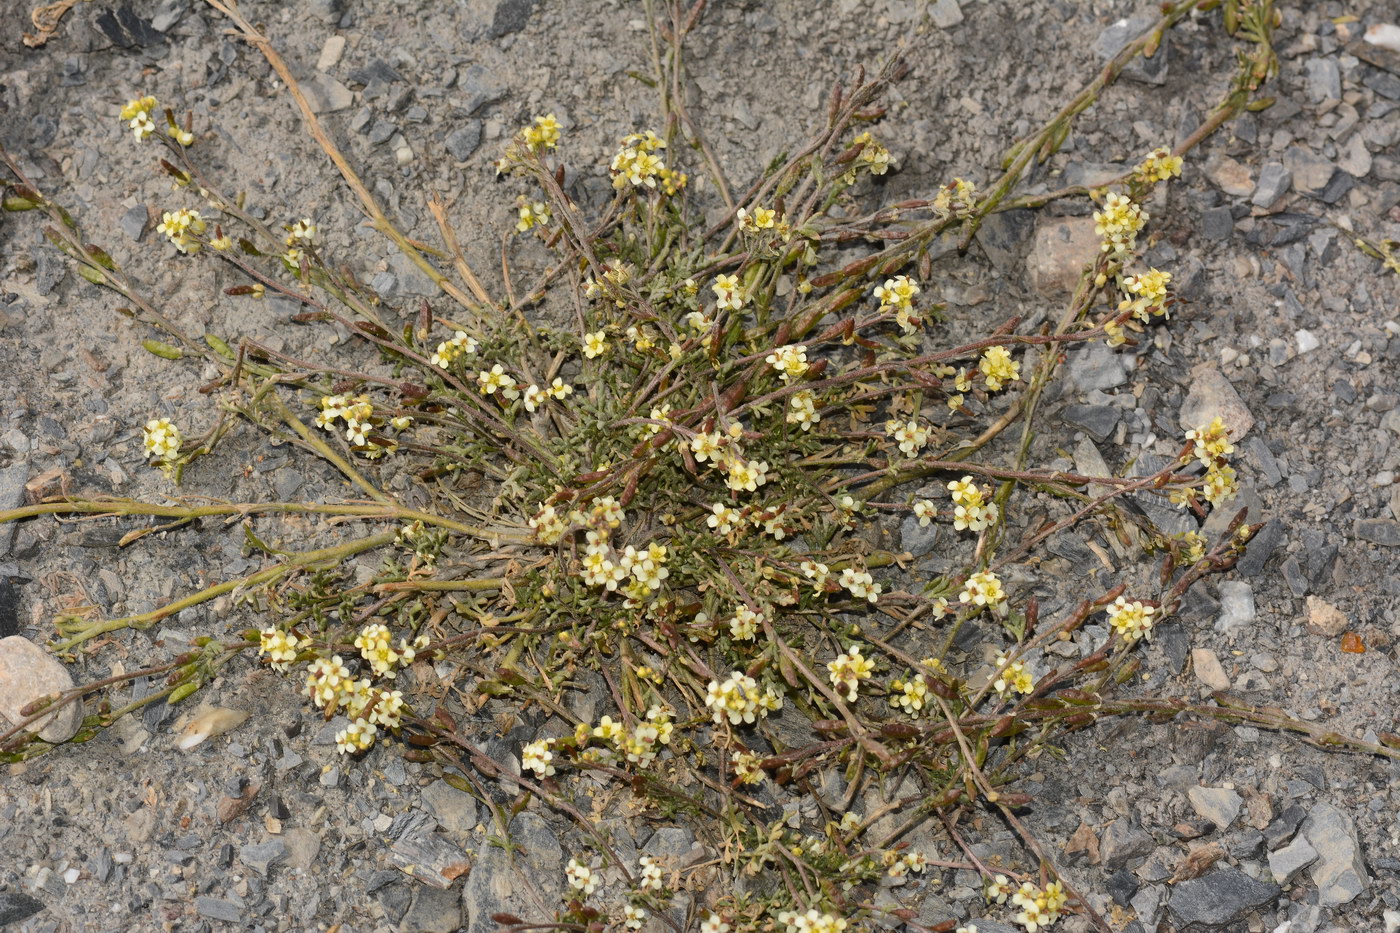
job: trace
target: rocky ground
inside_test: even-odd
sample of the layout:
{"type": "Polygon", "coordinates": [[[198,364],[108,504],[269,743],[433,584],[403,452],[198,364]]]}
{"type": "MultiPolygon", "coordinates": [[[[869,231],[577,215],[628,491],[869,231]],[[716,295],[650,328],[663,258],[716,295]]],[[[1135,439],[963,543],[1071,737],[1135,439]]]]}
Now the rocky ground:
{"type": "MultiPolygon", "coordinates": [[[[1131,470],[1174,453],[1184,427],[1217,410],[1237,429],[1244,503],[1265,526],[1234,574],[1214,580],[1144,652],[1145,691],[1202,696],[1221,688],[1357,736],[1397,730],[1395,676],[1400,620],[1400,280],[1354,248],[1345,230],[1400,238],[1400,56],[1357,41],[1368,26],[1397,17],[1386,0],[1284,3],[1274,107],[1239,119],[1188,158],[1185,175],[1152,210],[1152,264],[1172,272],[1184,303],[1138,352],[1079,351],[1043,420],[1041,454],[1086,469],[1131,470]]],[[[253,713],[246,725],[186,753],[174,748],[177,711],[159,704],[88,743],[0,773],[0,922],[22,930],[491,930],[494,910],[545,916],[556,904],[577,835],[549,813],[521,812],[509,829],[524,851],[512,865],[483,806],[384,749],[349,763],[282,677],[242,662],[208,688],[209,701],[253,713]],[[402,866],[464,855],[475,861],[467,878],[442,887],[410,878],[402,866]]],[[[1029,822],[1117,930],[1303,933],[1400,929],[1400,769],[1386,760],[1332,753],[1254,728],[1107,720],[1028,777],[1029,822]],[[1216,864],[1190,881],[1176,873],[1190,852],[1216,864]]],[[[78,213],[95,239],[144,278],[184,325],[303,351],[313,336],[279,303],[215,298],[226,282],[211,264],[173,262],[152,223],[172,195],[113,114],[139,92],[191,111],[217,172],[248,187],[249,204],[276,222],[309,214],[384,296],[414,301],[429,285],[362,226],[258,54],[228,39],[218,15],[186,0],[132,3],[152,31],[103,28],[99,9],[80,3],[45,49],[19,44],[28,4],[10,0],[0,43],[0,136],[39,184],[78,213]]],[[[312,86],[318,108],[379,196],[414,235],[435,239],[421,192],[444,192],[478,268],[498,266],[499,232],[511,225],[515,194],[494,182],[489,164],[513,129],[540,111],[559,115],[575,165],[602,165],[621,134],[649,126],[654,93],[626,75],[649,61],[642,6],[603,1],[467,0],[454,4],[305,2],[246,4],[312,86]]],[[[713,3],[691,49],[692,104],[734,181],[744,182],[818,120],[831,82],[905,44],[912,65],[881,131],[900,163],[879,194],[891,201],[926,193],[955,174],[986,182],[1005,146],[1058,108],[1151,3],[874,0],[729,2],[713,3]]],[[[74,490],[159,497],[168,487],[142,460],[139,425],[157,413],[197,426],[212,418],[194,373],[143,353],[144,331],[67,268],[28,216],[0,219],[0,509],[21,504],[27,484],[56,467],[74,490]]],[[[117,551],[111,525],[38,522],[0,528],[0,633],[47,639],[53,612],[75,599],[113,615],[147,609],[176,593],[255,568],[236,533],[211,524],[117,551]]],[[[1159,60],[1107,92],[1028,191],[1111,176],[1155,146],[1186,136],[1224,90],[1235,52],[1212,18],[1174,30],[1159,60]]],[[[949,324],[1053,314],[1084,254],[1086,204],[998,215],[966,261],[939,261],[930,289],[949,304],[949,324]]],[[[188,474],[185,490],[228,498],[325,498],[350,494],[313,461],[244,432],[188,474]]],[[[196,634],[244,628],[256,619],[221,603],[113,640],[85,662],[84,680],[173,655],[196,634]]],[[[1057,537],[1041,569],[1093,585],[1043,593],[1063,604],[1131,570],[1102,527],[1057,537]]],[[[965,921],[987,912],[970,875],[923,879],[922,922],[965,921]]],[[[612,817],[619,847],[683,861],[707,856],[687,831],[612,817]]],[[[483,716],[477,725],[490,753],[513,766],[521,737],[483,716]]],[[[1028,867],[1008,831],[981,826],[981,855],[1028,867]]],[[[547,260],[525,247],[512,259],[526,275],[547,260]]],[[[918,554],[934,547],[910,526],[903,543],[918,554]]],[[[578,192],[584,199],[608,185],[600,169],[578,192]]],[[[977,928],[1004,933],[1006,914],[993,912],[977,928]]]]}

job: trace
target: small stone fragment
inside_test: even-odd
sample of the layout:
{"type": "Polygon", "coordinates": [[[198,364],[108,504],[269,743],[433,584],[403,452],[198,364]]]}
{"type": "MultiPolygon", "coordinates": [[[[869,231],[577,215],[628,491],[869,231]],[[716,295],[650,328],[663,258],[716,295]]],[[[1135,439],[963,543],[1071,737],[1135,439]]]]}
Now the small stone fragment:
{"type": "Polygon", "coordinates": [[[1317,860],[1318,853],[1305,837],[1299,836],[1290,844],[1270,853],[1268,859],[1270,870],[1276,882],[1281,885],[1289,884],[1302,870],[1317,860]]]}
{"type": "Polygon", "coordinates": [[[1308,96],[1317,103],[1341,99],[1341,77],[1339,63],[1335,58],[1325,57],[1315,57],[1306,62],[1308,96]]]}
{"type": "Polygon", "coordinates": [[[313,112],[317,114],[339,111],[350,107],[354,100],[352,91],[331,76],[318,72],[301,82],[301,87],[313,112]]]}
{"type": "Polygon", "coordinates": [[[1192,808],[1201,816],[1210,821],[1222,832],[1232,824],[1239,812],[1242,805],[1242,799],[1239,794],[1229,788],[1214,788],[1198,786],[1188,790],[1187,795],[1192,808]]]}
{"type": "Polygon", "coordinates": [[[527,23],[538,0],[500,0],[496,7],[488,34],[489,39],[498,39],[522,30],[527,23]]]}
{"type": "Polygon", "coordinates": [[[315,69],[319,72],[327,72],[339,62],[346,46],[346,37],[339,35],[332,35],[326,39],[317,61],[315,69]]]}
{"type": "Polygon", "coordinates": [[[1369,519],[1358,519],[1353,526],[1353,534],[1357,539],[1384,546],[1391,547],[1400,546],[1400,521],[1384,518],[1373,518],[1369,519]]]}
{"type": "Polygon", "coordinates": [[[0,927],[18,923],[44,910],[46,905],[42,902],[28,895],[13,891],[0,892],[0,927]]]}
{"type": "Polygon", "coordinates": [[[1316,336],[1310,331],[1305,329],[1300,329],[1295,332],[1295,338],[1300,356],[1316,349],[1320,346],[1320,342],[1316,336]]]}
{"type": "MultiPolygon", "coordinates": [[[[75,683],[66,668],[42,648],[18,634],[0,639],[0,716],[15,725],[26,718],[19,713],[25,706],[44,697],[73,689],[75,683]]],[[[83,717],[82,700],[75,700],[61,708],[40,718],[26,727],[26,731],[37,731],[43,741],[56,744],[67,741],[77,732],[83,717]]]]}
{"type": "Polygon", "coordinates": [[[1227,206],[1220,206],[1201,212],[1201,232],[1207,239],[1218,242],[1228,239],[1234,233],[1234,221],[1231,209],[1227,206]]]}
{"type": "Polygon", "coordinates": [[[1084,268],[1098,256],[1100,243],[1092,218],[1088,217],[1049,219],[1037,226],[1027,260],[1028,273],[1032,287],[1043,296],[1052,297],[1072,293],[1084,268]]]}
{"type": "Polygon", "coordinates": [[[1225,194],[1240,198],[1249,196],[1258,189],[1250,174],[1248,167],[1228,156],[1222,156],[1212,160],[1205,166],[1205,173],[1208,179],[1225,194]]]}
{"type": "Polygon", "coordinates": [[[189,716],[187,721],[176,725],[181,734],[175,745],[181,750],[189,750],[201,744],[209,738],[217,736],[233,730],[249,718],[250,712],[206,705],[202,705],[189,716]]]}
{"type": "Polygon", "coordinates": [[[1103,442],[1111,436],[1120,419],[1121,410],[1113,406],[1093,405],[1069,405],[1061,414],[1061,418],[1066,424],[1084,431],[1096,441],[1103,442]]]}
{"type": "Polygon", "coordinates": [[[239,859],[245,866],[266,878],[271,867],[286,858],[288,853],[287,847],[284,841],[278,838],[274,838],[260,844],[253,844],[242,846],[239,851],[239,859]]]}
{"type": "Polygon", "coordinates": [[[1280,892],[1277,885],[1255,880],[1236,867],[1219,867],[1202,877],[1185,881],[1175,886],[1168,902],[1168,909],[1185,926],[1196,924],[1212,929],[1221,928],[1237,920],[1247,912],[1273,903],[1280,892]]]}
{"type": "Polygon", "coordinates": [[[241,923],[244,919],[242,910],[237,905],[230,901],[206,896],[200,896],[195,899],[196,912],[202,917],[232,923],[241,923]]]}
{"type": "Polygon", "coordinates": [[[1315,804],[1300,830],[1318,854],[1318,859],[1310,869],[1310,876],[1318,888],[1318,904],[1327,907],[1349,903],[1369,888],[1370,879],[1362,857],[1354,823],[1348,815],[1331,804],[1315,804]]]}
{"type": "Polygon", "coordinates": [[[1255,620],[1257,613],[1251,585],[1242,581],[1226,581],[1220,584],[1220,612],[1215,624],[1215,631],[1229,635],[1241,630],[1255,620]]]}
{"type": "Polygon", "coordinates": [[[1145,857],[1153,851],[1155,845],[1151,837],[1139,827],[1126,818],[1121,818],[1109,824],[1103,832],[1100,842],[1100,853],[1104,870],[1114,871],[1128,867],[1129,863],[1136,859],[1145,857]]]}
{"type": "Polygon", "coordinates": [[[1252,202],[1255,206],[1266,208],[1278,201],[1288,190],[1292,182],[1291,173],[1280,163],[1268,163],[1261,169],[1258,182],[1253,191],[1252,202]]]}
{"type": "Polygon", "coordinates": [[[1192,649],[1191,655],[1193,669],[1198,679],[1207,686],[1214,690],[1227,690],[1231,685],[1231,680],[1222,667],[1218,658],[1213,650],[1203,649],[1192,649]]]}
{"type": "Polygon", "coordinates": [[[936,0],[929,8],[930,19],[937,28],[946,29],[961,24],[964,19],[958,0],[936,0]]]}
{"type": "Polygon", "coordinates": [[[426,884],[439,889],[447,889],[455,880],[468,872],[472,865],[468,855],[441,836],[423,831],[398,840],[390,850],[389,857],[390,863],[405,873],[426,884]]]}
{"type": "Polygon", "coordinates": [[[1214,417],[1219,416],[1229,430],[1231,440],[1237,443],[1247,436],[1254,424],[1254,417],[1233,386],[1218,368],[1211,364],[1204,364],[1192,370],[1189,391],[1180,409],[1178,422],[1184,432],[1209,424],[1214,417]]]}
{"type": "Polygon", "coordinates": [[[1342,633],[1349,623],[1348,617],[1339,609],[1330,603],[1310,594],[1307,598],[1308,618],[1308,628],[1315,633],[1330,637],[1334,637],[1342,633]]]}

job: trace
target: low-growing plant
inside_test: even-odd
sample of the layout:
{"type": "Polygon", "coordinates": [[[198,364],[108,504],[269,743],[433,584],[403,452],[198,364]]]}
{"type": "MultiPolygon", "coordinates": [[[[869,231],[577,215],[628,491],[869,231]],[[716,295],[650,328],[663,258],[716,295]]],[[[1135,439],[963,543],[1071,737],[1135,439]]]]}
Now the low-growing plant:
{"type": "Polygon", "coordinates": [[[167,675],[166,688],[117,710],[102,702],[84,723],[83,740],[145,702],[184,700],[245,651],[297,679],[323,717],[345,716],[338,750],[360,756],[384,741],[490,804],[504,836],[511,808],[536,800],[573,818],[591,847],[568,860],[566,898],[555,918],[496,918],[515,929],[640,928],[650,917],[674,929],[828,931],[863,928],[882,915],[914,924],[915,911],[874,893],[881,883],[948,868],[979,872],[989,901],[1032,933],[1075,911],[1108,928],[1019,818],[1031,799],[1014,788],[1023,762],[1059,753],[1063,737],[1110,714],[1201,715],[1296,732],[1314,742],[1394,756],[1395,752],[1218,695],[1213,705],[1114,693],[1139,671],[1138,643],[1178,610],[1190,585],[1232,566],[1255,529],[1237,514],[1218,538],[1161,534],[1124,496],[1157,496],[1202,518],[1234,495],[1229,428],[1218,419],[1187,433],[1175,460],[1144,476],[1086,476],[1031,463],[1037,410],[1068,349],[1091,342],[1134,343],[1172,310],[1171,274],[1140,262],[1152,192],[1181,174],[1184,154],[1240,110],[1268,105],[1254,95],[1274,70],[1270,1],[1163,3],[1161,18],[1038,132],[1016,144],[987,185],[954,178],[927,197],[868,208],[893,156],[880,141],[881,93],[905,71],[899,58],[833,92],[819,130],[768,165],[746,189],[733,188],[684,104],[684,42],[705,4],[649,6],[659,120],[651,129],[620,127],[609,202],[588,212],[570,180],[595,169],[567,165],[568,135],[550,113],[519,129],[494,165],[518,203],[517,231],[554,253],[551,271],[525,288],[509,268],[490,286],[470,268],[444,204],[429,200],[443,245],[432,249],[400,232],[320,125],[285,62],[231,0],[209,0],[267,59],[374,226],[442,289],[437,299],[399,308],[352,275],[332,232],[305,218],[265,224],[200,161],[198,128],[148,96],[130,101],[119,115],[177,186],[159,224],[174,262],[222,262],[243,280],[226,294],[248,301],[279,294],[303,306],[297,320],[347,331],[370,352],[298,358],[253,338],[187,334],[13,162],[7,208],[48,214],[48,236],[92,283],[118,292],[127,312],[165,333],[146,346],[159,356],[214,366],[210,427],[154,419],[144,427],[147,456],[172,482],[243,422],[333,465],[364,497],[353,502],[227,502],[173,494],[166,502],[58,497],[0,515],[0,521],[52,514],[163,519],[130,532],[122,543],[215,515],[242,523],[247,549],[267,556],[267,567],[122,619],[60,614],[53,649],[66,657],[101,635],[155,624],[219,596],[233,596],[267,618],[242,634],[210,633],[180,658],[51,698],[3,736],[8,761],[49,748],[23,728],[61,703],[138,676],[167,675]],[[1015,196],[1026,169],[1057,151],[1077,115],[1138,55],[1151,55],[1174,24],[1217,7],[1242,43],[1238,72],[1221,104],[1181,146],[1157,149],[1105,187],[1015,196]],[[950,240],[965,248],[992,212],[1088,197],[1102,243],[1061,312],[1041,325],[989,319],[970,340],[950,336],[929,249],[950,240]],[[1030,561],[1051,536],[1093,516],[1161,563],[1159,576],[1077,595],[1057,618],[1041,618],[1030,561]],[[687,824],[720,855],[702,864],[622,860],[608,830],[580,811],[580,778],[591,774],[632,792],[637,816],[687,824]],[[496,709],[538,712],[544,725],[511,768],[487,756],[461,716],[496,709]],[[1018,832],[1040,869],[1024,873],[983,863],[968,844],[965,816],[990,811],[1018,832]],[[301,552],[271,542],[294,532],[275,519],[288,513],[368,526],[361,536],[301,552]],[[927,576],[887,533],[903,517],[938,527],[945,571],[927,576]],[[1094,623],[1106,634],[1075,660],[1044,650],[1094,623]],[[669,910],[676,891],[709,887],[704,909],[680,921],[669,910]],[[606,713],[581,716],[571,693],[602,691],[606,713]],[[947,854],[910,846],[909,835],[928,822],[947,854]],[[373,551],[382,556],[376,573],[357,580],[346,562],[373,551]],[[1058,510],[1035,525],[1012,518],[1031,499],[1058,510]],[[408,474],[416,498],[388,493],[386,477],[408,474]]]}

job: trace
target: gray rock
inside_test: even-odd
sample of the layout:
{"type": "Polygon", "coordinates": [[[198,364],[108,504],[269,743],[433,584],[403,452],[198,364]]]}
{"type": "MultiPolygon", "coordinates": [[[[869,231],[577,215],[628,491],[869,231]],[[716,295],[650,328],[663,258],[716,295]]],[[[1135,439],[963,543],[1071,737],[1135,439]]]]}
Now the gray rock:
{"type": "Polygon", "coordinates": [[[1188,929],[1214,929],[1236,921],[1249,911],[1272,904],[1281,890],[1274,884],[1258,881],[1234,867],[1221,867],[1201,877],[1182,882],[1174,888],[1168,902],[1168,909],[1188,929]]]}
{"type": "Polygon", "coordinates": [[[1283,157],[1284,163],[1292,175],[1294,189],[1300,193],[1315,196],[1323,193],[1337,171],[1337,165],[1301,145],[1294,145],[1285,150],[1283,157]]]}
{"type": "Polygon", "coordinates": [[[690,830],[679,827],[663,827],[656,830],[646,844],[643,850],[646,854],[659,857],[683,858],[690,853],[696,842],[696,837],[690,830]]]}
{"type": "Polygon", "coordinates": [[[1270,520],[1258,531],[1248,545],[1245,555],[1238,561],[1237,568],[1241,576],[1252,578],[1258,576],[1276,550],[1283,537],[1283,525],[1277,520],[1270,520]]]}
{"type": "Polygon", "coordinates": [[[1227,240],[1234,233],[1234,221],[1231,209],[1227,206],[1220,206],[1204,211],[1201,215],[1201,232],[1207,239],[1217,242],[1227,240]]]}
{"type": "Polygon", "coordinates": [[[288,854],[288,849],[284,841],[279,838],[274,838],[262,843],[242,846],[239,850],[239,859],[245,866],[261,875],[265,878],[272,866],[286,858],[288,854]]]}
{"type": "Polygon", "coordinates": [[[1334,806],[1323,803],[1313,806],[1301,829],[1302,834],[1318,853],[1318,859],[1310,870],[1311,878],[1318,887],[1320,906],[1334,906],[1350,902],[1369,887],[1370,879],[1363,860],[1354,823],[1348,815],[1334,806]]]}
{"type": "Polygon", "coordinates": [[[1343,148],[1339,156],[1338,165],[1346,173],[1357,178],[1364,178],[1370,173],[1373,161],[1365,140],[1361,134],[1357,133],[1350,138],[1343,148]]]}
{"type": "Polygon", "coordinates": [[[1161,904],[1163,897],[1163,887],[1153,885],[1141,887],[1133,897],[1130,903],[1139,920],[1147,929],[1155,929],[1161,908],[1161,904]]]}
{"type": "MultiPolygon", "coordinates": [[[[0,470],[0,510],[9,510],[21,507],[25,502],[26,493],[25,486],[29,479],[30,469],[28,463],[21,459],[0,470]]],[[[10,522],[0,526],[0,555],[9,555],[19,523],[10,522]]],[[[28,439],[26,438],[24,453],[28,451],[28,439]]]]}
{"type": "Polygon", "coordinates": [[[1276,202],[1288,191],[1292,181],[1292,173],[1280,163],[1272,162],[1262,166],[1258,180],[1252,195],[1252,203],[1259,207],[1268,207],[1276,202]]]}
{"type": "Polygon", "coordinates": [[[1131,170],[1130,166],[1114,163],[1104,163],[1075,161],[1068,164],[1065,168],[1060,179],[1063,186],[1102,187],[1121,177],[1131,170]]]}
{"type": "Polygon", "coordinates": [[[462,925],[462,911],[461,894],[455,889],[444,890],[422,885],[417,891],[411,905],[401,921],[401,929],[415,933],[452,933],[462,925]]]}
{"type": "Polygon", "coordinates": [[[506,850],[489,839],[483,839],[462,892],[467,933],[496,933],[500,925],[491,920],[492,914],[502,912],[528,916],[535,902],[555,902],[562,892],[563,849],[546,822],[527,810],[515,817],[510,826],[510,836],[522,849],[513,860],[506,850]]]}
{"type": "MultiPolygon", "coordinates": [[[[18,634],[0,639],[0,716],[14,725],[26,718],[19,713],[27,705],[48,695],[73,690],[74,682],[67,669],[44,649],[18,634]]],[[[26,726],[28,731],[37,731],[43,741],[57,744],[67,741],[79,730],[83,715],[83,702],[76,700],[26,726]]]]}
{"type": "Polygon", "coordinates": [[[477,120],[469,120],[462,126],[447,134],[444,140],[444,145],[453,158],[459,161],[465,161],[479,148],[482,136],[482,123],[477,120]]]}
{"type": "Polygon", "coordinates": [[[1192,370],[1189,391],[1179,411],[1178,422],[1182,430],[1190,430],[1209,424],[1214,417],[1220,416],[1229,430],[1231,439],[1237,443],[1245,438],[1254,425],[1254,417],[1237,392],[1219,369],[1210,364],[1192,370]]]}
{"type": "Polygon", "coordinates": [[[147,208],[143,205],[136,205],[125,212],[119,221],[119,226],[132,240],[139,241],[146,230],[149,220],[149,214],[147,208]]]}
{"type": "Polygon", "coordinates": [[[15,891],[2,891],[0,895],[0,926],[18,923],[44,910],[46,906],[43,902],[26,894],[15,891]]]}
{"type": "Polygon", "coordinates": [[[1072,294],[1084,270],[1099,254],[1100,239],[1094,228],[1094,223],[1091,217],[1042,218],[1037,224],[1026,261],[1028,276],[1032,287],[1043,296],[1052,298],[1072,294]]]}
{"type": "Polygon", "coordinates": [[[1281,885],[1287,885],[1305,868],[1315,862],[1318,857],[1318,853],[1305,837],[1300,836],[1291,843],[1269,854],[1268,859],[1270,870],[1276,882],[1281,885]]]}
{"type": "Polygon", "coordinates": [[[206,896],[200,896],[195,899],[196,910],[200,917],[232,923],[240,923],[244,921],[243,911],[239,906],[230,901],[206,896]]]}
{"type": "Polygon", "coordinates": [[[470,834],[477,823],[476,800],[470,795],[452,786],[445,781],[439,780],[423,789],[421,795],[423,804],[440,824],[452,834],[470,834]]]}
{"type": "Polygon", "coordinates": [[[496,7],[488,34],[489,39],[498,39],[522,30],[527,23],[538,0],[500,0],[496,7]]]}
{"type": "Polygon", "coordinates": [[[900,529],[902,547],[916,557],[921,557],[933,552],[937,543],[939,530],[937,521],[931,521],[926,525],[921,525],[918,517],[911,512],[902,519],[900,529]]]}
{"type": "Polygon", "coordinates": [[[1225,788],[1213,788],[1202,786],[1189,788],[1187,795],[1192,808],[1202,817],[1214,824],[1218,831],[1224,831],[1231,825],[1237,816],[1242,804],[1242,799],[1235,791],[1225,788]]]}
{"type": "Polygon", "coordinates": [[[1121,410],[1113,406],[1095,405],[1077,405],[1069,405],[1062,411],[1060,417],[1066,424],[1084,431],[1097,441],[1101,442],[1107,440],[1112,434],[1120,419],[1121,410]]]}
{"type": "Polygon", "coordinates": [[[1081,349],[1068,353],[1067,372],[1070,380],[1082,391],[1110,389],[1124,384],[1128,378],[1123,356],[1102,343],[1095,342],[1081,349]]]}
{"type": "Polygon", "coordinates": [[[1215,623],[1215,631],[1228,635],[1232,634],[1242,629],[1254,621],[1257,615],[1255,603],[1251,586],[1241,581],[1226,581],[1220,584],[1220,612],[1215,623]]]}
{"type": "Polygon", "coordinates": [[[368,137],[371,144],[378,145],[388,141],[397,131],[395,124],[385,118],[378,118],[371,126],[368,133],[368,137]]]}
{"type": "Polygon", "coordinates": [[[1111,823],[1105,828],[1100,843],[1101,862],[1105,870],[1112,871],[1126,868],[1131,861],[1145,857],[1152,852],[1155,844],[1152,838],[1139,827],[1126,818],[1121,818],[1111,823]]]}
{"type": "Polygon", "coordinates": [[[349,108],[353,104],[354,98],[351,90],[331,76],[318,72],[301,81],[301,87],[313,112],[319,114],[333,112],[349,108]]]}
{"type": "Polygon", "coordinates": [[[1306,61],[1306,85],[1309,98],[1315,102],[1320,103],[1330,100],[1339,100],[1341,96],[1341,78],[1339,64],[1336,59],[1327,57],[1315,57],[1306,61]]]}
{"type": "Polygon", "coordinates": [[[928,12],[931,20],[935,26],[941,29],[946,29],[961,24],[965,19],[957,0],[935,0],[929,8],[928,12]]]}
{"type": "Polygon", "coordinates": [[[1400,546],[1400,521],[1384,518],[1356,519],[1353,528],[1353,536],[1360,540],[1388,547],[1400,546]]]}

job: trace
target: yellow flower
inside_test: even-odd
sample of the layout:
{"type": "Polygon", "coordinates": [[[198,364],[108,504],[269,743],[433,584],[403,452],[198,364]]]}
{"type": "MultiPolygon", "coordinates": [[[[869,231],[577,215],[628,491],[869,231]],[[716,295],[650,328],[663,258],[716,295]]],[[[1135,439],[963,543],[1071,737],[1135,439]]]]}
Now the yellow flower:
{"type": "Polygon", "coordinates": [[[603,354],[607,348],[606,335],[604,331],[600,330],[595,332],[585,334],[583,340],[583,352],[586,358],[593,359],[603,354]]]}
{"type": "Polygon", "coordinates": [[[712,289],[715,294],[717,307],[722,310],[741,310],[745,303],[745,297],[741,290],[737,276],[721,274],[716,276],[712,289]]]}
{"type": "Polygon", "coordinates": [[[166,418],[148,420],[144,429],[144,445],[146,456],[158,461],[172,462],[178,455],[182,440],[180,430],[166,418]]]}
{"type": "Polygon", "coordinates": [[[552,211],[545,202],[538,201],[534,202],[524,202],[520,204],[518,212],[518,220],[516,228],[518,232],[526,232],[537,225],[542,226],[547,225],[552,217],[552,211]]]}
{"type": "Polygon", "coordinates": [[[1115,193],[1108,193],[1102,210],[1093,214],[1096,234],[1103,238],[1102,251],[1118,254],[1127,253],[1135,244],[1137,235],[1149,219],[1148,213],[1126,196],[1115,193]]]}
{"type": "Polygon", "coordinates": [[[1108,620],[1113,629],[1129,644],[1145,636],[1150,639],[1153,622],[1153,616],[1157,611],[1155,607],[1146,605],[1139,601],[1128,602],[1121,594],[1107,609],[1108,620]]]}
{"type": "Polygon", "coordinates": [[[521,135],[527,147],[533,152],[539,152],[545,150],[554,150],[560,138],[560,125],[553,113],[535,118],[534,123],[522,131],[521,135]]]}
{"type": "Polygon", "coordinates": [[[994,346],[986,349],[978,367],[984,376],[989,391],[999,391],[1007,381],[1020,381],[1020,364],[1012,359],[1008,350],[1002,346],[994,346]]]}
{"type": "Polygon", "coordinates": [[[1151,183],[1166,181],[1173,177],[1180,177],[1182,171],[1183,161],[1180,156],[1172,155],[1166,147],[1159,147],[1147,156],[1141,164],[1136,167],[1135,172],[1142,180],[1151,183]]]}

